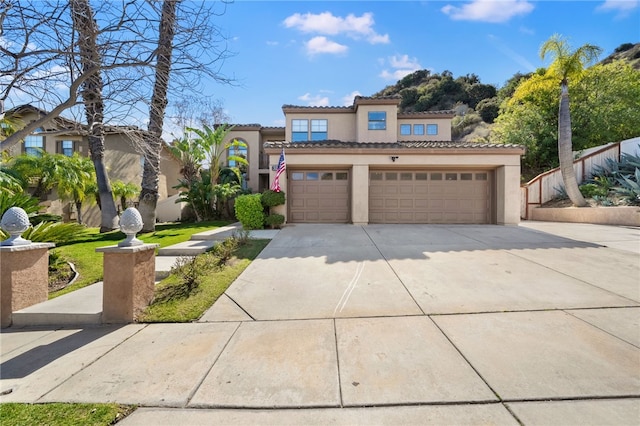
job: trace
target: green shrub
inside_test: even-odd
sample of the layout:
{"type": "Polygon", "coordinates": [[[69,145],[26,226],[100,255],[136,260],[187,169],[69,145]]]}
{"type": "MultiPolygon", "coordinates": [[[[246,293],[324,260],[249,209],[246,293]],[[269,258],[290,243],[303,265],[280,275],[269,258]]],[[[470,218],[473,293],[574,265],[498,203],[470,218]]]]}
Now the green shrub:
{"type": "Polygon", "coordinates": [[[265,219],[265,224],[275,229],[279,229],[280,227],[284,222],[285,218],[283,215],[279,214],[269,214],[265,219]]]}
{"type": "MultiPolygon", "coordinates": [[[[22,238],[35,242],[50,242],[60,244],[73,241],[83,236],[87,233],[87,228],[83,225],[76,223],[42,222],[30,227],[22,234],[22,238]]],[[[9,236],[2,230],[0,230],[0,239],[5,240],[9,236]]]]}
{"type": "Polygon", "coordinates": [[[29,218],[31,225],[36,225],[42,222],[62,222],[62,216],[53,214],[45,213],[41,213],[43,214],[38,214],[34,216],[30,216],[29,218]]]}
{"type": "Polygon", "coordinates": [[[580,191],[585,198],[592,198],[595,196],[606,196],[608,192],[607,189],[594,183],[588,183],[579,186],[580,191]]]}
{"type": "Polygon", "coordinates": [[[262,194],[252,194],[250,195],[243,195],[236,198],[235,203],[235,211],[236,217],[241,223],[244,229],[262,229],[264,222],[264,214],[261,199],[262,194]]]}
{"type": "Polygon", "coordinates": [[[279,205],[283,205],[285,202],[285,193],[282,191],[278,192],[271,190],[267,190],[262,193],[261,203],[262,202],[263,207],[267,208],[279,205]]]}
{"type": "Polygon", "coordinates": [[[23,209],[29,215],[37,214],[40,210],[39,201],[37,198],[33,197],[28,194],[20,192],[18,193],[12,193],[4,189],[0,191],[0,218],[10,207],[18,207],[23,209]]]}

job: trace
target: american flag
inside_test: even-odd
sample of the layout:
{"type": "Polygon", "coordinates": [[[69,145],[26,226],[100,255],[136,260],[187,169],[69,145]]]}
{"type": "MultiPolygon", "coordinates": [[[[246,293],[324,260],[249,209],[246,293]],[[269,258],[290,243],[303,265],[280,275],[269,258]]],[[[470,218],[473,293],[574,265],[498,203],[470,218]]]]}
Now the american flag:
{"type": "Polygon", "coordinates": [[[280,192],[281,190],[279,180],[280,176],[286,169],[286,164],[285,159],[284,148],[283,148],[279,158],[278,166],[274,179],[270,189],[276,192],[280,192]]]}

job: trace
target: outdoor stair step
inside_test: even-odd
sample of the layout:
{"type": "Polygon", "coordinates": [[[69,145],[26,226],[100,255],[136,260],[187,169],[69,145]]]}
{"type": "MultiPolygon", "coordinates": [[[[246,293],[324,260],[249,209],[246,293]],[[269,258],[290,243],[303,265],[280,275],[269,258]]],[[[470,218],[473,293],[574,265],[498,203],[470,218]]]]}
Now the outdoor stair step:
{"type": "Polygon", "coordinates": [[[233,224],[218,228],[201,232],[191,235],[191,240],[215,240],[220,241],[230,237],[242,229],[242,225],[238,222],[233,224]]]}
{"type": "Polygon", "coordinates": [[[47,301],[34,305],[12,313],[12,326],[18,326],[68,325],[89,325],[101,323],[102,309],[102,300],[103,282],[97,283],[47,301]]]}
{"type": "Polygon", "coordinates": [[[213,240],[191,240],[180,243],[159,249],[158,256],[194,256],[205,252],[213,247],[218,242],[213,240]]]}

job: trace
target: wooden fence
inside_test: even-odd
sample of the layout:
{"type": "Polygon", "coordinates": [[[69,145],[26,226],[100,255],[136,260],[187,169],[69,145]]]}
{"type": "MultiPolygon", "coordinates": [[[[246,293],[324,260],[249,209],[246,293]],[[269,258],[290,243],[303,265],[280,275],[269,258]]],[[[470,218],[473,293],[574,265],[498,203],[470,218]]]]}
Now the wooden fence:
{"type": "MultiPolygon", "coordinates": [[[[531,215],[531,209],[535,208],[559,196],[564,186],[561,174],[559,168],[556,168],[539,175],[521,186],[521,219],[527,220],[531,215]]],[[[619,161],[621,154],[640,155],[640,137],[635,138],[590,149],[585,151],[582,156],[574,161],[574,169],[579,184],[591,177],[596,166],[605,167],[607,159],[613,159],[619,161]]]]}

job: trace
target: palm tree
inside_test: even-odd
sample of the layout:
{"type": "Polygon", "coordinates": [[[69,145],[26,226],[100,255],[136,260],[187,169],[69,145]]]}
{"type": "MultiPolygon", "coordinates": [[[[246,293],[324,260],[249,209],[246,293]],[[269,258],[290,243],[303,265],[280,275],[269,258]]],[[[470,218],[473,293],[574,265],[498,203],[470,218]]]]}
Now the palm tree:
{"type": "Polygon", "coordinates": [[[578,207],[588,206],[579,189],[573,166],[572,137],[568,82],[570,78],[578,77],[585,67],[596,60],[602,49],[594,45],[586,44],[572,51],[568,41],[562,36],[555,34],[540,47],[540,55],[543,60],[548,55],[552,56],[553,60],[546,73],[560,80],[560,97],[558,119],[558,149],[560,169],[567,194],[574,205],[578,207]]]}
{"type": "Polygon", "coordinates": [[[153,91],[150,105],[148,131],[145,135],[145,139],[148,148],[144,163],[139,202],[139,208],[143,221],[143,231],[154,231],[155,229],[160,164],[160,157],[163,145],[162,132],[164,118],[168,101],[167,96],[172,61],[173,43],[176,27],[176,10],[178,1],[170,0],[165,0],[162,5],[161,18],[158,33],[157,58],[153,91]]]}
{"type": "Polygon", "coordinates": [[[71,157],[58,154],[62,166],[55,177],[55,184],[59,197],[64,200],[70,200],[74,202],[77,212],[77,222],[82,224],[82,205],[84,201],[95,196],[95,186],[96,178],[94,164],[90,158],[81,156],[76,153],[71,157]]]}
{"type": "MultiPolygon", "coordinates": [[[[210,179],[212,189],[218,184],[222,163],[223,156],[232,147],[237,147],[247,148],[246,143],[236,140],[224,144],[225,138],[233,126],[223,124],[217,126],[213,129],[205,124],[204,130],[193,128],[187,128],[187,130],[195,133],[199,138],[194,140],[195,144],[199,146],[206,154],[209,163],[210,179]]],[[[248,161],[244,157],[237,155],[229,155],[226,160],[235,162],[236,165],[248,165],[248,161]]],[[[216,196],[211,198],[211,205],[215,210],[217,203],[216,196]]],[[[237,167],[236,172],[239,174],[237,167]]]]}
{"type": "Polygon", "coordinates": [[[127,200],[135,198],[140,192],[140,188],[132,183],[125,183],[119,180],[112,181],[112,190],[115,198],[118,199],[119,197],[120,205],[123,212],[127,207],[127,200]]]}

